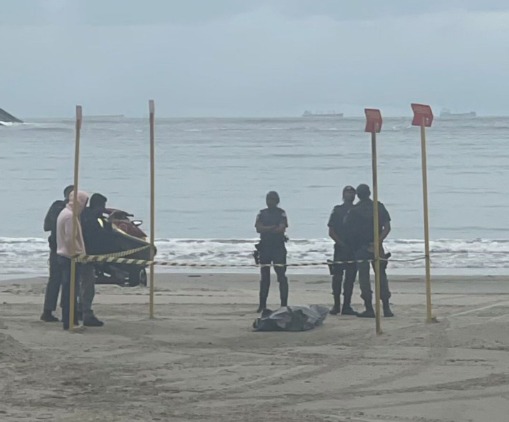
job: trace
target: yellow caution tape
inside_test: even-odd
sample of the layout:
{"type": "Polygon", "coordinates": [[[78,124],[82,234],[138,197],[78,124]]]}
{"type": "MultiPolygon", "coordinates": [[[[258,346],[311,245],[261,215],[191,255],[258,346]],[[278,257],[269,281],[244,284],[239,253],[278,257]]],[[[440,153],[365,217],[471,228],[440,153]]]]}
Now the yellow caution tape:
{"type": "MultiPolygon", "coordinates": [[[[244,267],[303,267],[322,266],[348,264],[370,262],[371,264],[375,260],[359,260],[318,262],[279,264],[223,264],[201,263],[185,263],[162,261],[153,261],[118,257],[113,254],[107,255],[83,255],[78,258],[78,262],[101,262],[145,266],[152,265],[178,267],[191,267],[221,268],[244,267]]],[[[424,256],[415,258],[398,260],[399,259],[391,259],[391,261],[400,262],[409,262],[424,259],[424,256]]],[[[126,251],[126,256],[139,250],[140,248],[130,251],[126,251]]],[[[390,259],[380,258],[381,261],[388,261],[390,259]]],[[[142,250],[146,248],[144,246],[142,250]]]]}
{"type": "MultiPolygon", "coordinates": [[[[80,263],[89,262],[116,262],[114,261],[108,261],[108,259],[124,259],[123,257],[145,250],[151,247],[151,245],[146,245],[144,246],[129,250],[107,254],[101,255],[80,255],[76,258],[76,262],[82,262],[80,263]]],[[[140,261],[146,262],[148,261],[142,260],[135,260],[140,261]]]]}

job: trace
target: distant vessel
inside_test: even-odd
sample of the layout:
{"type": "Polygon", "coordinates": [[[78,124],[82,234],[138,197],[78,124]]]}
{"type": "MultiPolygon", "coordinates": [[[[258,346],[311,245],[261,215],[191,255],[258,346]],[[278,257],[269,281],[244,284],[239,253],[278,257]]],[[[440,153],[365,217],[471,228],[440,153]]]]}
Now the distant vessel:
{"type": "Polygon", "coordinates": [[[476,112],[473,111],[464,113],[455,113],[449,112],[451,111],[447,109],[443,109],[440,113],[440,118],[473,118],[477,117],[476,112]]]}
{"type": "Polygon", "coordinates": [[[335,111],[325,112],[321,112],[315,113],[307,110],[303,113],[302,117],[334,117],[339,118],[343,117],[343,113],[336,113],[335,111]]]}
{"type": "Polygon", "coordinates": [[[24,123],[19,119],[4,110],[0,108],[0,125],[3,125],[15,123],[24,123]]]}

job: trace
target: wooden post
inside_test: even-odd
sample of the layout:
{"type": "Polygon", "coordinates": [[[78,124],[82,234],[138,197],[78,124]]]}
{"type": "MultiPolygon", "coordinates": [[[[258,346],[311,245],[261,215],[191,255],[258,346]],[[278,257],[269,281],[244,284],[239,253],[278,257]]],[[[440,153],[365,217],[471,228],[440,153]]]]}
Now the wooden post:
{"type": "Polygon", "coordinates": [[[426,290],[427,323],[435,321],[432,314],[431,287],[431,265],[430,261],[429,228],[428,196],[427,169],[427,161],[426,140],[425,127],[423,123],[421,126],[421,147],[422,169],[423,200],[424,231],[425,255],[426,290]]]}
{"type": "Polygon", "coordinates": [[[376,328],[376,334],[382,334],[381,323],[380,294],[380,239],[379,224],[378,201],[378,188],[377,165],[376,133],[372,132],[371,140],[372,152],[372,161],[373,195],[373,212],[374,234],[374,258],[375,286],[375,306],[376,328]]]}
{"type": "Polygon", "coordinates": [[[429,234],[428,190],[427,171],[426,131],[425,128],[431,126],[433,119],[432,111],[430,105],[416,104],[410,104],[414,113],[414,118],[411,125],[420,126],[421,142],[422,179],[423,193],[424,237],[425,260],[426,288],[426,321],[429,323],[438,321],[432,314],[431,287],[431,266],[430,257],[429,234]]]}
{"type": "MultiPolygon", "coordinates": [[[[153,262],[154,256],[155,232],[155,107],[154,100],[149,100],[149,114],[150,136],[150,242],[152,250],[151,253],[151,259],[153,262]]],[[[150,277],[149,281],[150,285],[149,314],[150,319],[154,319],[154,265],[150,264],[150,277]]]]}
{"type": "Polygon", "coordinates": [[[376,332],[378,335],[382,334],[381,322],[380,295],[381,290],[380,257],[380,238],[379,225],[378,188],[377,157],[376,134],[381,131],[382,121],[380,109],[365,109],[366,121],[366,125],[365,132],[371,132],[372,167],[373,201],[373,228],[374,240],[373,244],[374,252],[375,293],[375,308],[376,332]]]}
{"type": "Polygon", "coordinates": [[[76,262],[75,257],[76,253],[75,242],[77,237],[78,227],[77,225],[78,221],[78,199],[79,177],[80,138],[80,134],[82,122],[82,107],[78,104],[76,107],[75,143],[74,183],[73,194],[74,195],[73,208],[72,242],[71,243],[71,270],[70,291],[69,314],[69,329],[70,331],[74,330],[74,323],[76,287],[76,262]]]}

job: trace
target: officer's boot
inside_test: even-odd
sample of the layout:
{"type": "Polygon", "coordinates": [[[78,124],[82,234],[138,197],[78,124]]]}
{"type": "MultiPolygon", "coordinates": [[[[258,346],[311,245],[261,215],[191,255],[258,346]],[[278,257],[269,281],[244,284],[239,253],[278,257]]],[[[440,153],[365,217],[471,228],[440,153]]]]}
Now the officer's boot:
{"type": "Polygon", "coordinates": [[[342,315],[357,315],[357,313],[351,306],[351,300],[353,292],[353,286],[355,278],[355,272],[352,277],[351,270],[346,272],[347,273],[344,285],[343,295],[344,303],[341,312],[342,315]]]}
{"type": "Polygon", "coordinates": [[[384,317],[394,317],[394,315],[390,307],[389,300],[387,299],[382,301],[383,303],[383,311],[384,317]]]}
{"type": "Polygon", "coordinates": [[[259,302],[259,306],[256,312],[259,313],[266,309],[267,298],[269,293],[270,281],[265,280],[261,280],[260,283],[259,302]]]}
{"type": "Polygon", "coordinates": [[[334,304],[329,313],[332,315],[336,315],[340,313],[341,298],[340,300],[342,281],[342,272],[340,271],[333,274],[332,279],[332,292],[334,300],[334,304]]]}
{"type": "Polygon", "coordinates": [[[360,313],[357,314],[357,317],[366,318],[375,318],[375,314],[372,303],[371,302],[366,300],[365,303],[365,308],[366,308],[364,312],[360,313]]]}
{"type": "Polygon", "coordinates": [[[48,322],[58,322],[59,320],[58,318],[53,315],[51,310],[44,310],[40,318],[41,321],[48,322]]]}
{"type": "Polygon", "coordinates": [[[336,315],[340,313],[340,295],[338,294],[334,294],[334,304],[330,311],[328,312],[332,315],[336,315]]]}
{"type": "Polygon", "coordinates": [[[281,307],[286,307],[288,304],[288,292],[289,294],[288,280],[285,276],[279,283],[280,297],[281,303],[281,307]]]}
{"type": "Polygon", "coordinates": [[[351,306],[351,296],[345,295],[344,298],[344,303],[341,311],[341,315],[352,315],[356,316],[358,314],[351,306]]]}

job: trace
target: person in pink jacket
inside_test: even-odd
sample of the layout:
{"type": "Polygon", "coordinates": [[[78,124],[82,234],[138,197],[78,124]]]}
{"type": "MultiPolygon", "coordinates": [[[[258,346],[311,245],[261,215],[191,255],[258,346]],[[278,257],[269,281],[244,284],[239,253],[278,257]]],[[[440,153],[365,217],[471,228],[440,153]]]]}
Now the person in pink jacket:
{"type": "MultiPolygon", "coordinates": [[[[69,329],[70,311],[70,300],[71,258],[86,253],[80,221],[79,217],[86,206],[89,197],[86,192],[78,191],[75,199],[75,193],[73,190],[69,195],[69,200],[66,206],[60,213],[57,220],[56,234],[57,246],[57,253],[60,266],[62,270],[62,321],[64,330],[69,329]],[[77,219],[75,220],[76,228],[76,236],[73,235],[73,209],[75,200],[77,200],[77,219]]],[[[77,305],[77,295],[73,299],[75,302],[75,322],[78,322],[77,305]]],[[[76,280],[78,283],[79,277],[79,266],[76,266],[76,280]]],[[[79,292],[79,285],[77,282],[75,292],[79,292]]]]}

